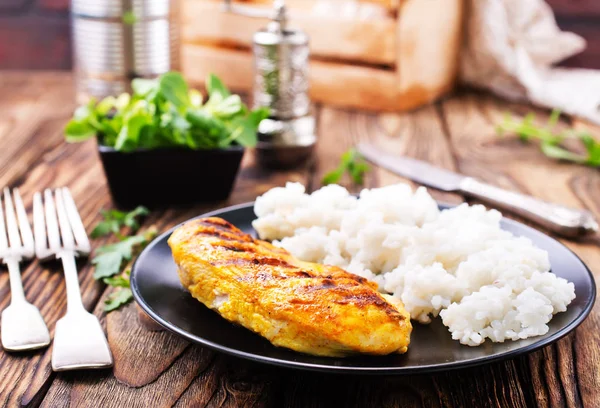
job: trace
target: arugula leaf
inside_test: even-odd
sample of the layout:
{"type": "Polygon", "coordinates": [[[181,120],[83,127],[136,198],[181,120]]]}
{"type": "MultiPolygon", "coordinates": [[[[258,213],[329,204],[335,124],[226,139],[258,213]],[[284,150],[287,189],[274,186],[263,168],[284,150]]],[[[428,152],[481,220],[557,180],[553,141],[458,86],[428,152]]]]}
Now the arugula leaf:
{"type": "Polygon", "coordinates": [[[126,304],[133,300],[133,296],[132,291],[128,288],[124,288],[111,293],[108,297],[105,302],[104,311],[109,312],[113,311],[126,304]]]}
{"type": "Polygon", "coordinates": [[[228,138],[221,141],[220,146],[225,147],[235,140],[240,146],[251,147],[255,146],[258,140],[257,135],[257,130],[261,121],[269,116],[269,110],[264,108],[260,108],[249,113],[246,117],[237,119],[232,122],[232,129],[228,138]]]}
{"type": "Polygon", "coordinates": [[[208,79],[207,77],[206,84],[207,90],[211,99],[213,98],[219,102],[231,95],[230,91],[225,86],[221,80],[214,74],[209,74],[208,79]]]}
{"type": "Polygon", "coordinates": [[[145,97],[150,94],[157,91],[158,87],[158,80],[145,79],[141,78],[137,78],[133,79],[131,84],[134,94],[141,97],[145,97]]]}
{"type": "Polygon", "coordinates": [[[212,99],[207,104],[207,110],[215,116],[219,118],[230,118],[242,112],[243,108],[243,104],[239,95],[231,95],[217,103],[214,103],[212,99]]]}
{"type": "Polygon", "coordinates": [[[65,133],[66,141],[70,143],[84,141],[91,138],[95,136],[98,131],[85,121],[80,121],[72,120],[66,125],[65,129],[65,133]]]}
{"type": "Polygon", "coordinates": [[[214,141],[225,140],[230,134],[230,132],[222,121],[212,116],[206,110],[200,109],[201,110],[188,111],[186,118],[191,124],[189,146],[193,148],[208,148],[216,142],[214,141]]]}
{"type": "Polygon", "coordinates": [[[118,134],[115,144],[115,149],[122,151],[133,151],[139,144],[139,139],[143,127],[152,123],[147,114],[142,113],[130,118],[118,134]]]}
{"type": "Polygon", "coordinates": [[[95,108],[95,111],[97,115],[104,116],[108,115],[111,110],[115,107],[117,103],[117,99],[116,98],[112,96],[108,96],[98,103],[95,108]]]}
{"type": "Polygon", "coordinates": [[[202,104],[202,95],[198,90],[194,89],[189,89],[189,94],[190,106],[195,108],[199,108],[202,104]]]}
{"type": "Polygon", "coordinates": [[[159,91],[163,97],[177,108],[185,108],[190,105],[190,102],[188,90],[188,86],[181,74],[176,72],[170,72],[161,76],[159,83],[159,91]]]}
{"type": "Polygon", "coordinates": [[[132,101],[132,99],[130,95],[126,93],[122,93],[116,98],[115,103],[115,107],[120,110],[126,109],[132,101]]]}
{"type": "Polygon", "coordinates": [[[366,162],[363,156],[354,149],[350,149],[344,153],[341,157],[340,163],[337,168],[325,175],[322,180],[323,185],[338,183],[346,172],[347,172],[355,185],[364,185],[364,175],[370,170],[370,166],[366,162]]]}

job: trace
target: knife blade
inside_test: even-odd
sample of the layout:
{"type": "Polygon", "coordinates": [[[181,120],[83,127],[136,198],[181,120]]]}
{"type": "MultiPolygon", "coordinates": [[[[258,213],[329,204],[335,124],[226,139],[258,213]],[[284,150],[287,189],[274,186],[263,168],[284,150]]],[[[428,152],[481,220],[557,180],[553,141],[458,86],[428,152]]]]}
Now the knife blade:
{"type": "Polygon", "coordinates": [[[365,157],[369,161],[396,174],[412,180],[429,187],[448,192],[459,191],[461,182],[468,177],[457,173],[437,167],[422,161],[408,157],[392,155],[386,153],[368,143],[360,143],[357,147],[357,151],[365,157]]]}
{"type": "Polygon", "coordinates": [[[388,154],[368,143],[360,143],[355,149],[367,159],[374,164],[429,187],[448,192],[456,192],[486,201],[530,220],[556,233],[569,237],[578,237],[596,233],[600,228],[595,218],[591,212],[559,205],[540,200],[533,197],[502,189],[470,177],[440,168],[416,159],[388,154]]]}

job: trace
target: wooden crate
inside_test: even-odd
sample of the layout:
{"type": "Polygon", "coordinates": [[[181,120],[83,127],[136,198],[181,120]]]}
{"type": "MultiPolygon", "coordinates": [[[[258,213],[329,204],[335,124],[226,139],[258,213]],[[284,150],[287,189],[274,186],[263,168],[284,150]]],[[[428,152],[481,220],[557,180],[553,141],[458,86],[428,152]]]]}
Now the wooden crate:
{"type": "MultiPolygon", "coordinates": [[[[324,0],[288,0],[291,12],[291,25],[303,28],[310,36],[311,57],[310,74],[312,99],[317,102],[362,109],[395,111],[411,109],[430,102],[451,90],[455,83],[462,30],[463,0],[364,0],[355,15],[318,12],[318,2],[324,0]]],[[[208,73],[215,72],[231,87],[238,91],[250,91],[253,80],[252,57],[249,49],[253,32],[266,25],[266,20],[254,19],[223,12],[218,0],[182,0],[182,67],[185,74],[192,82],[201,83],[208,73]]],[[[256,7],[266,7],[272,2],[264,0],[244,0],[256,7]]]]}

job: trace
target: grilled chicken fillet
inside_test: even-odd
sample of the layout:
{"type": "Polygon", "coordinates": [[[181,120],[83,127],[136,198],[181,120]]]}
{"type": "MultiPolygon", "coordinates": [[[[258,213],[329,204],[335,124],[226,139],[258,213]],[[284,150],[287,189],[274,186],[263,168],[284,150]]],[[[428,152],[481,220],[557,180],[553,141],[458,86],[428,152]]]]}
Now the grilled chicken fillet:
{"type": "Polygon", "coordinates": [[[254,239],[221,218],[204,218],[191,221],[177,228],[168,241],[178,268],[181,282],[195,298],[227,319],[259,334],[278,346],[309,354],[323,356],[343,356],[361,353],[376,355],[407,352],[412,328],[409,315],[399,301],[378,292],[376,284],[336,267],[299,261],[286,251],[267,242],[254,239]]]}

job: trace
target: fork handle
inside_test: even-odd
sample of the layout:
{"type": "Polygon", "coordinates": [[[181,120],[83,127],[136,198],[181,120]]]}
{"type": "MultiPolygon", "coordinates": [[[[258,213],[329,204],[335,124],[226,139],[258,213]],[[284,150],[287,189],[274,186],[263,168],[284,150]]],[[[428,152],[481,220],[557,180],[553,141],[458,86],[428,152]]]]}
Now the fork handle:
{"type": "Polygon", "coordinates": [[[4,260],[8,268],[10,284],[11,294],[11,304],[26,302],[21,276],[19,265],[19,259],[13,258],[8,258],[4,260]]]}
{"type": "Polygon", "coordinates": [[[85,311],[82,301],[74,252],[66,251],[57,253],[56,257],[62,261],[66,285],[67,301],[67,313],[81,311],[81,310],[85,311]]]}

